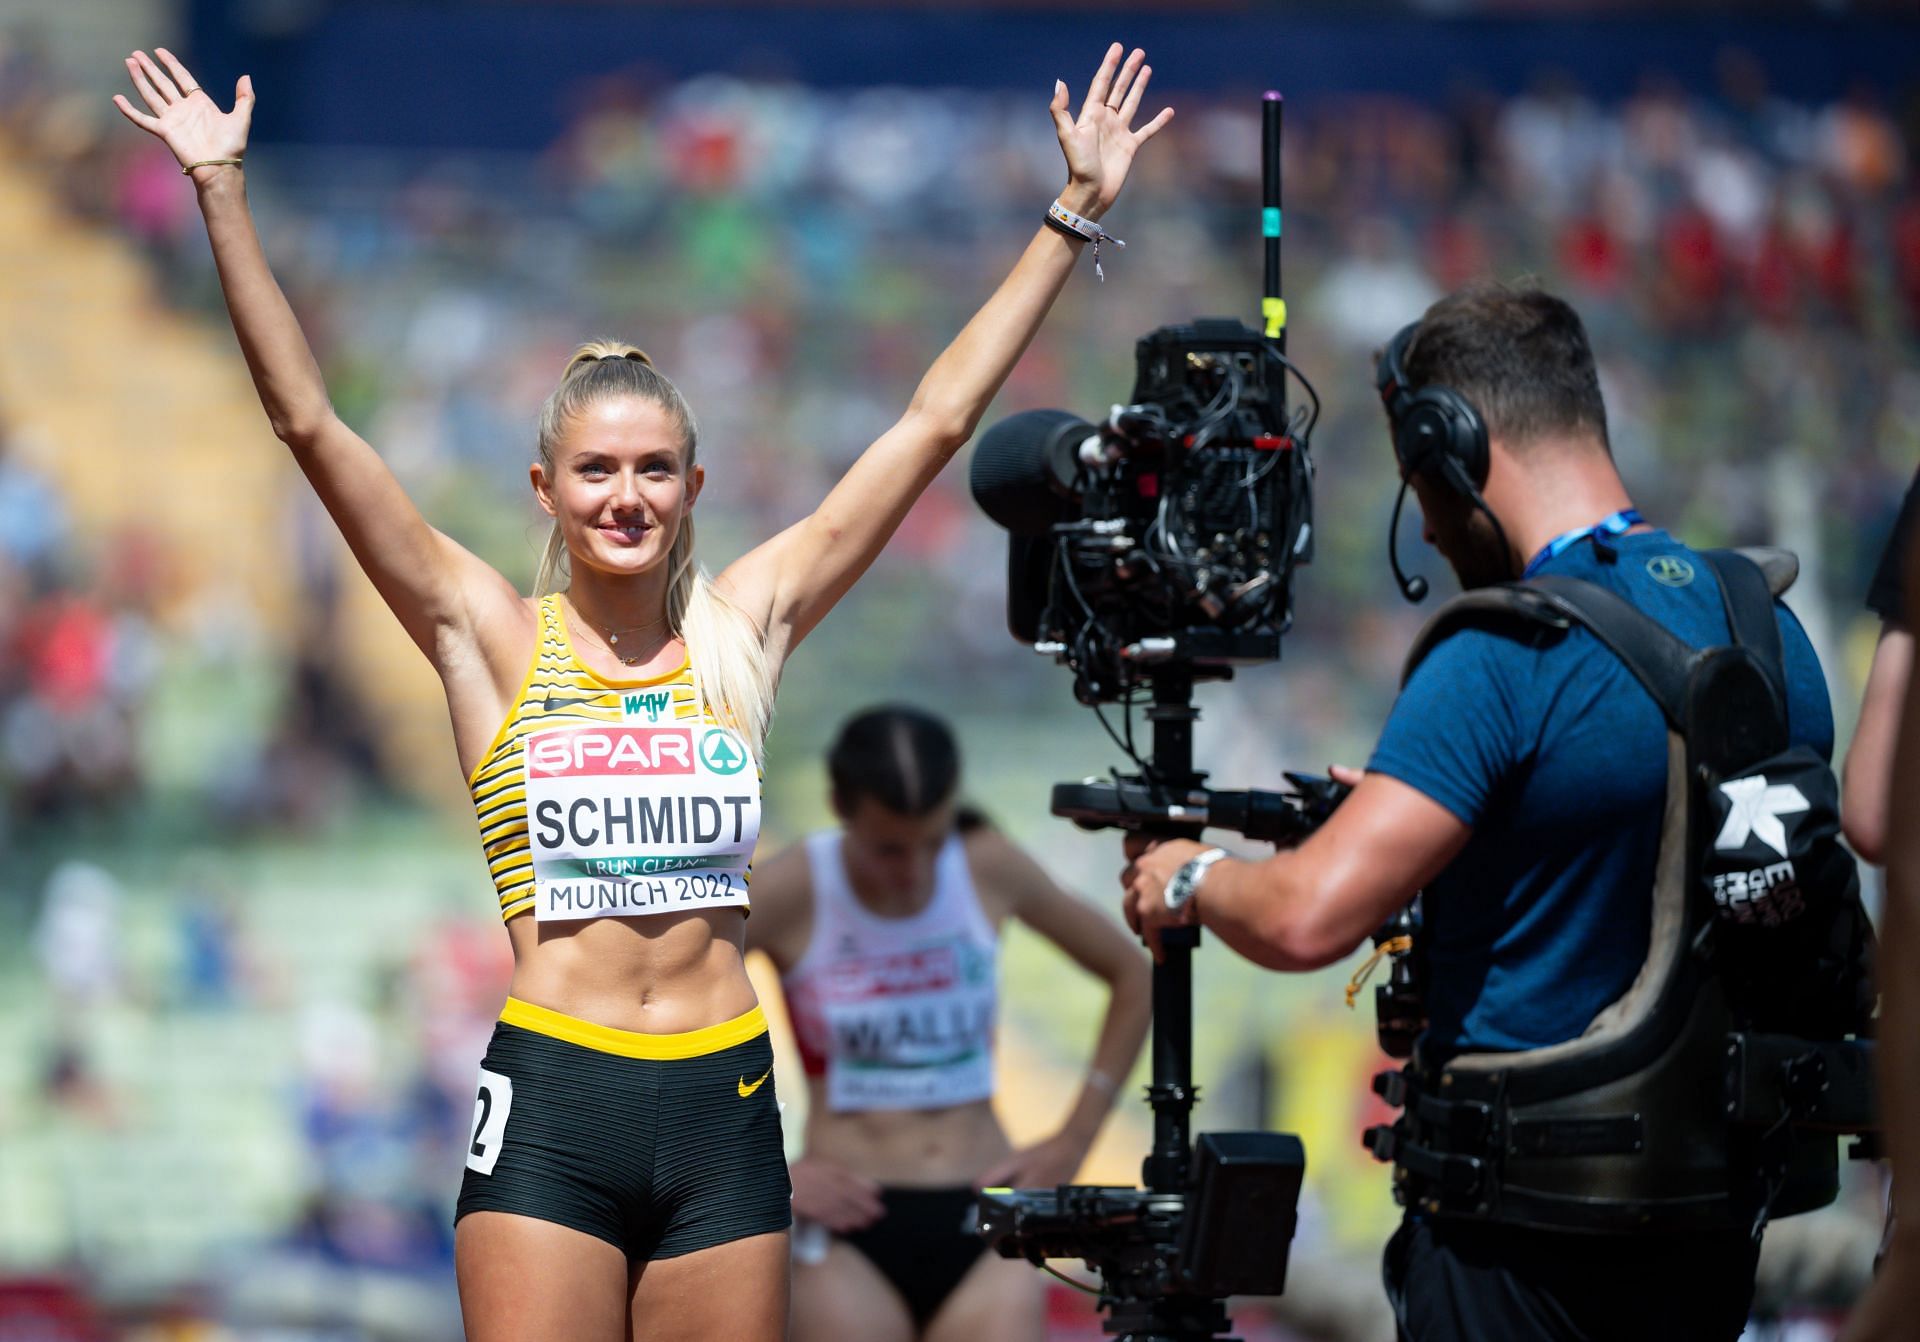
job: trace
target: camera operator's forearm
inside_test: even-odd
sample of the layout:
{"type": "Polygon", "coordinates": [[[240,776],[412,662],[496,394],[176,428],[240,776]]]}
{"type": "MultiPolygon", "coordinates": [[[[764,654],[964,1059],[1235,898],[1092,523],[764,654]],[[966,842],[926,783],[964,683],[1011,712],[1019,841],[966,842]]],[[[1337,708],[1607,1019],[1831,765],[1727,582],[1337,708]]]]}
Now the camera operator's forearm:
{"type": "Polygon", "coordinates": [[[1202,895],[1197,901],[1201,923],[1239,955],[1269,969],[1293,972],[1317,969],[1343,956],[1352,946],[1330,946],[1306,915],[1308,894],[1302,887],[1299,853],[1287,850],[1259,863],[1225,859],[1208,870],[1202,895]]]}
{"type": "Polygon", "coordinates": [[[1284,849],[1259,862],[1220,861],[1209,869],[1196,901],[1203,923],[1237,952],[1269,968],[1291,971],[1316,970],[1354,952],[1370,934],[1405,905],[1464,848],[1472,831],[1446,808],[1411,786],[1386,774],[1369,772],[1319,829],[1296,848],[1284,849]]]}
{"type": "Polygon", "coordinates": [[[1388,775],[1370,771],[1323,825],[1296,848],[1282,850],[1261,862],[1221,859],[1207,867],[1191,900],[1174,913],[1164,900],[1181,867],[1206,851],[1195,840],[1130,841],[1130,865],[1122,874],[1127,919],[1157,953],[1159,928],[1194,916],[1242,956],[1268,968],[1288,971],[1315,970],[1350,953],[1461,852],[1472,833],[1467,824],[1415,788],[1388,775]]]}
{"type": "Polygon", "coordinates": [[[223,293],[238,340],[262,404],[277,436],[286,442],[309,436],[333,413],[318,364],[292,310],[267,263],[246,201],[243,174],[237,166],[198,169],[195,180],[223,293]]]}

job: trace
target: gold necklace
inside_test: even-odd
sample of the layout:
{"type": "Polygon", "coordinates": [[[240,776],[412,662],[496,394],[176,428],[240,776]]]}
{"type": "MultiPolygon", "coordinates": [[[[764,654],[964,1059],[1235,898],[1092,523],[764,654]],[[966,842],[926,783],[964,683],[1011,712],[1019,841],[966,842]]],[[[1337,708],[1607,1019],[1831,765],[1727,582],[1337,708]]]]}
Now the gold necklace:
{"type": "Polygon", "coordinates": [[[665,616],[641,625],[616,629],[604,628],[581,612],[582,619],[601,636],[608,649],[623,665],[637,666],[647,659],[644,651],[630,656],[622,653],[619,648],[621,634],[631,635],[658,629],[666,624],[665,616]]]}

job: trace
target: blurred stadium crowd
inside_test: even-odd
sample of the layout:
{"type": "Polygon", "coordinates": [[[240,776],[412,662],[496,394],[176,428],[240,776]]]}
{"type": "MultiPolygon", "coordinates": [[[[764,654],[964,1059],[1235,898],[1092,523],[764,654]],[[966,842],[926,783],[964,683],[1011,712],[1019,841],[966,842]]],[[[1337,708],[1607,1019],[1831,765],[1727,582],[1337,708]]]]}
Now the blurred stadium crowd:
{"type": "MultiPolygon", "coordinates": [[[[218,1286],[231,1320],[265,1289],[311,1302],[309,1336],[428,1336],[447,1327],[448,1212],[480,1039],[504,983],[505,938],[480,921],[479,886],[400,866],[436,893],[402,915],[325,836],[409,793],[411,774],[378,729],[380,692],[333,658],[335,560],[311,504],[291,504],[288,554],[235,554],[235,564],[304,563],[302,632],[280,647],[222,593],[183,601],[158,538],[90,535],[74,522],[74,492],[107,487],[115,455],[154,445],[41,442],[0,403],[0,835],[26,857],[3,878],[5,899],[37,929],[0,974],[0,1002],[30,1027],[0,1068],[0,1259],[82,1268],[157,1319],[151,1337],[218,1336],[193,1292],[218,1286]],[[217,1085],[229,1162],[154,1140],[142,1107],[217,1085]],[[184,841],[181,861],[136,879],[93,852],[160,817],[184,841]],[[175,706],[218,673],[224,710],[177,731],[175,706]],[[172,1221],[133,1216],[143,1179],[187,1205],[172,1221]],[[192,845],[278,840],[256,860],[210,863],[192,845]],[[304,908],[265,913],[250,893],[302,887],[304,908]],[[278,1272],[220,1256],[267,1243],[278,1272]],[[84,1166],[135,1187],[101,1190],[71,1173],[84,1166]],[[189,769],[175,756],[212,748],[224,765],[189,769]],[[188,1248],[219,1267],[189,1274],[188,1248]]],[[[1727,51],[1718,89],[1683,91],[1653,76],[1628,100],[1599,104],[1555,71],[1512,99],[1463,88],[1442,106],[1362,94],[1289,110],[1286,225],[1294,358],[1317,377],[1320,535],[1284,677],[1243,678],[1228,703],[1277,726],[1203,738],[1223,779],[1272,782],[1282,765],[1363,755],[1411,628],[1379,555],[1393,475],[1369,381],[1369,352],[1441,292],[1479,274],[1536,274],[1574,299],[1601,353],[1616,452],[1643,511],[1696,543],[1788,542],[1808,564],[1796,604],[1828,655],[1839,720],[1850,721],[1865,639],[1858,602],[1920,445],[1920,89],[1857,89],[1823,106],[1777,99],[1756,62],[1727,51]]],[[[524,484],[535,412],[574,343],[602,332],[638,340],[688,392],[723,502],[702,528],[710,563],[794,520],[900,408],[926,363],[990,287],[1058,184],[1058,149],[1037,99],[900,87],[838,93],[716,76],[663,86],[613,77],[584,90],[567,133],[536,157],[258,148],[247,174],[270,254],[316,345],[341,413],[381,449],[434,521],[525,585],[539,535],[524,484]]],[[[1178,117],[1110,227],[1130,241],[1101,286],[1082,275],[1006,391],[1005,409],[1061,404],[1094,414],[1127,391],[1133,335],[1202,312],[1251,316],[1259,131],[1253,100],[1177,95],[1178,117]]],[[[999,715],[1006,735],[1069,702],[1002,632],[999,545],[952,471],[935,486],[819,657],[834,693],[795,685],[773,808],[811,788],[817,717],[905,687],[951,712],[999,715]]],[[[76,222],[134,247],[174,310],[223,321],[192,195],[163,151],[57,81],[22,43],[0,46],[0,171],[49,183],[76,222]]],[[[351,831],[391,838],[407,811],[351,831]]]]}
{"type": "MultiPolygon", "coordinates": [[[[661,88],[611,79],[588,93],[570,131],[539,158],[397,157],[352,150],[257,153],[248,175],[270,250],[318,349],[341,411],[376,443],[438,519],[511,574],[528,574],[530,416],[572,343],[600,329],[636,336],[687,388],[725,481],[728,539],[762,536],[795,518],[896,412],[930,356],[989,287],[1059,174],[1050,129],[1026,98],[905,88],[835,94],[713,76],[661,88]]],[[[1851,606],[1920,442],[1920,129],[1920,103],[1863,88],[1825,107],[1772,99],[1757,65],[1729,51],[1716,96],[1689,96],[1655,78],[1623,105],[1598,106],[1560,73],[1505,102],[1465,89],[1445,108],[1361,95],[1295,112],[1289,127],[1287,241],[1297,356],[1322,384],[1323,538],[1338,549],[1308,585],[1331,613],[1381,591],[1370,505],[1390,475],[1363,376],[1370,350],[1439,293],[1479,274],[1538,275],[1576,299],[1602,347],[1617,449],[1648,511],[1704,542],[1779,534],[1770,470],[1804,463],[1815,490],[1820,596],[1851,606]]],[[[116,543],[103,573],[65,525],[58,487],[11,458],[0,477],[8,630],[54,628],[7,664],[8,808],[33,814],[139,787],[144,762],[91,749],[84,726],[56,733],[64,705],[137,700],[155,673],[141,591],[164,558],[116,543]]],[[[1145,161],[1143,190],[1114,226],[1137,237],[1107,289],[1073,295],[1009,390],[1006,403],[1100,407],[1125,391],[1130,335],[1193,311],[1246,311],[1258,129],[1254,105],[1181,97],[1170,152],[1145,161]]],[[[79,217],[137,241],[179,304],[215,315],[218,297],[196,211],[166,155],[30,74],[8,69],[0,112],[79,217]]],[[[991,613],[1000,577],[975,563],[982,533],[953,471],[899,542],[949,597],[988,608],[987,619],[948,622],[949,601],[928,602],[947,654],[1013,658],[991,613]]],[[[1352,619],[1302,617],[1299,639],[1310,646],[1346,643],[1352,619]]]]}

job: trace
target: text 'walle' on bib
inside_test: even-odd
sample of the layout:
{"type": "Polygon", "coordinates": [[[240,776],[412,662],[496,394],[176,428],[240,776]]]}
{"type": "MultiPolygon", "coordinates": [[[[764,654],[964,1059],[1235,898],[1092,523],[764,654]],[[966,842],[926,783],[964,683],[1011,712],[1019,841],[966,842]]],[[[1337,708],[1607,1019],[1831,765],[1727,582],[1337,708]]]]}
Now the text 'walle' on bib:
{"type": "Polygon", "coordinates": [[[748,903],[747,870],[760,828],[760,785],[750,752],[739,734],[710,723],[690,722],[683,725],[648,727],[613,724],[559,728],[534,733],[524,742],[528,828],[536,886],[535,916],[542,921],[659,914],[748,903]]]}

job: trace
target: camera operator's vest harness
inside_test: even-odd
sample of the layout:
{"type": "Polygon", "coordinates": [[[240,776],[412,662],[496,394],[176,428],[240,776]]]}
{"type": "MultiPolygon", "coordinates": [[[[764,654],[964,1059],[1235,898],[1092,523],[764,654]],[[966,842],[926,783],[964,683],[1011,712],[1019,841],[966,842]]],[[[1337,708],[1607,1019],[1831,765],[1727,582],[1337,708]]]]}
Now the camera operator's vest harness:
{"type": "Polygon", "coordinates": [[[1555,1229],[1612,1232],[1746,1228],[1830,1203],[1837,1191],[1837,1135],[1871,1128],[1871,1045],[1865,1038],[1873,999],[1862,968],[1869,939],[1851,860],[1825,830],[1808,855],[1798,829],[1782,890],[1819,905],[1788,908],[1789,927],[1747,925],[1745,871],[1732,895],[1714,862],[1746,828],[1713,813],[1721,790],[1737,812],[1762,761],[1776,775],[1782,759],[1801,770],[1785,793],[1814,795],[1801,825],[1832,822],[1831,770],[1787,741],[1782,643],[1772,603],[1798,573],[1794,557],[1778,550],[1702,554],[1718,580],[1733,637],[1731,645],[1695,650],[1604,587],[1554,576],[1466,593],[1436,612],[1409,654],[1407,676],[1443,638],[1465,626],[1586,628],[1623,661],[1658,704],[1669,726],[1668,784],[1654,880],[1648,957],[1632,985],[1574,1040],[1521,1052],[1423,1056],[1374,1083],[1385,1100],[1405,1110],[1396,1123],[1367,1133],[1368,1148],[1393,1165],[1397,1198],[1423,1213],[1555,1229]],[[1820,995],[1796,992],[1817,979],[1820,995]]]}

